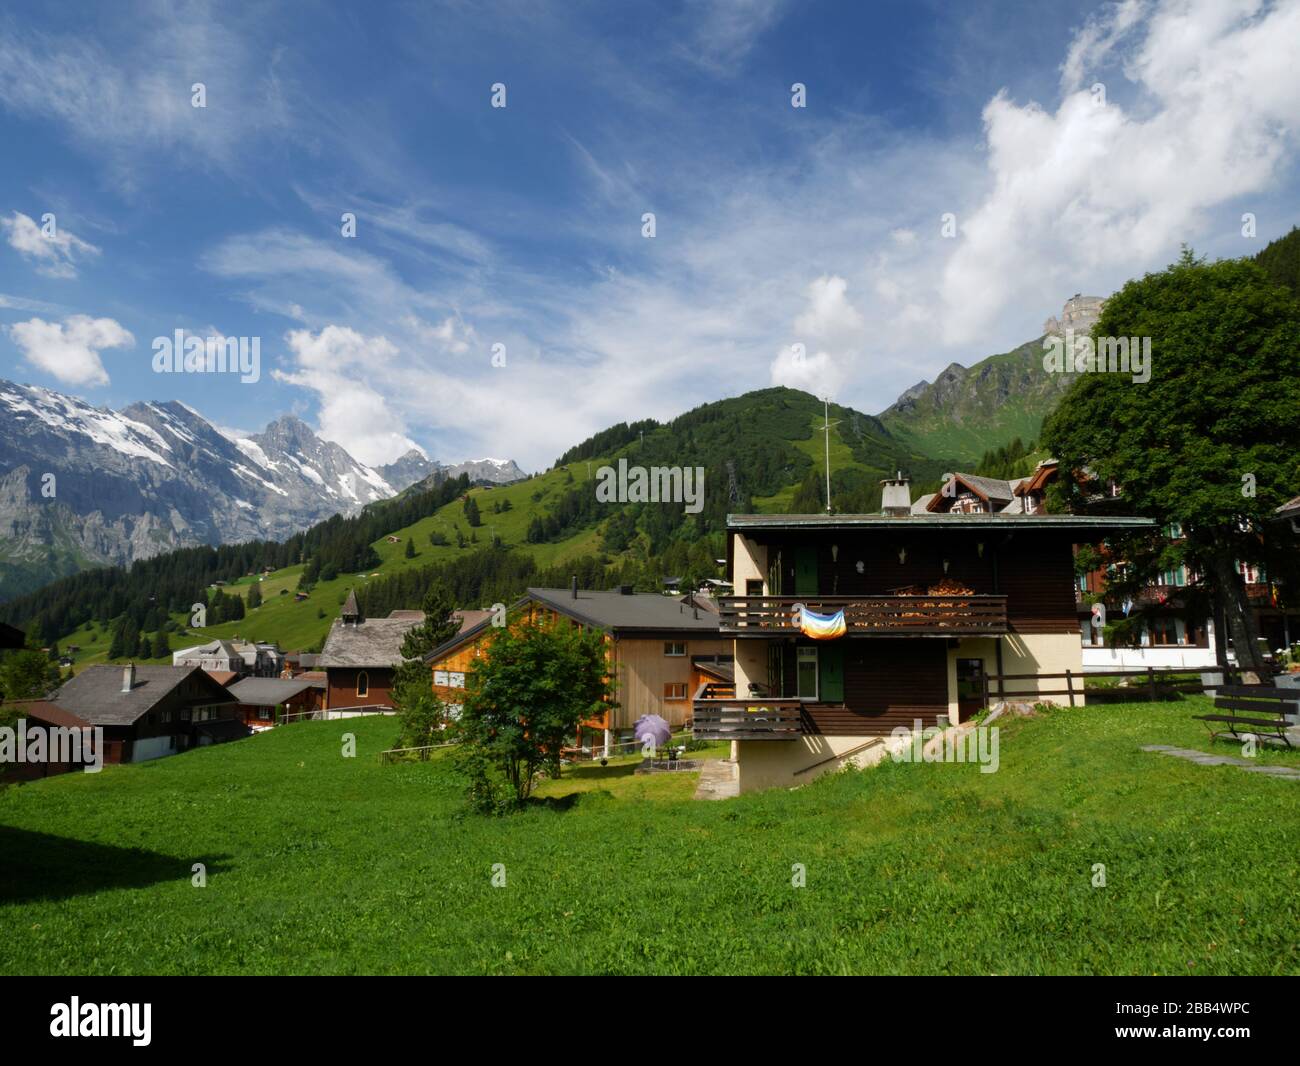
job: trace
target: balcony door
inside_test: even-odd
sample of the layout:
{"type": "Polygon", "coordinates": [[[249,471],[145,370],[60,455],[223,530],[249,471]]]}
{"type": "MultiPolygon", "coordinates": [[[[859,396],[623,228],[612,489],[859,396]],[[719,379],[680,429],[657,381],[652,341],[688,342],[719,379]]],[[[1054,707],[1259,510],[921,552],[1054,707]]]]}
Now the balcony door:
{"type": "Polygon", "coordinates": [[[816,547],[810,545],[799,545],[795,551],[795,582],[794,595],[799,596],[815,596],[819,593],[818,580],[818,564],[816,547]]]}

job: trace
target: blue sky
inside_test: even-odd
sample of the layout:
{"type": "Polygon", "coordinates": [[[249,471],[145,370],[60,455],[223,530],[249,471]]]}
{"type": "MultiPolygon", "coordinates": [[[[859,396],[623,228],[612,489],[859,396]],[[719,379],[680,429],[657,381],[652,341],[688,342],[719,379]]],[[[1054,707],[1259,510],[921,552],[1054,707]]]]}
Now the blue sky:
{"type": "Polygon", "coordinates": [[[671,416],[699,403],[780,382],[876,413],[917,380],[1029,340],[1072,292],[1106,295],[1130,277],[1172,261],[1184,241],[1211,255],[1249,255],[1300,220],[1295,102],[1300,99],[1300,3],[857,3],[703,0],[691,3],[7,4],[0,30],[0,374],[119,407],[138,399],[182,400],[221,426],[250,432],[292,411],[369,463],[389,461],[414,443],[439,460],[509,456],[536,470],[583,437],[618,420],[671,416]],[[176,331],[261,338],[261,379],[153,372],[153,341],[176,331]],[[357,237],[341,236],[342,213],[357,215],[357,237]],[[205,84],[207,107],[190,106],[193,83],[205,84]],[[791,107],[793,83],[806,85],[807,107],[791,107]],[[506,108],[491,107],[492,84],[506,85],[506,108]],[[644,213],[655,213],[655,237],[641,236],[644,213]],[[54,240],[39,231],[45,213],[55,214],[54,240]]]}

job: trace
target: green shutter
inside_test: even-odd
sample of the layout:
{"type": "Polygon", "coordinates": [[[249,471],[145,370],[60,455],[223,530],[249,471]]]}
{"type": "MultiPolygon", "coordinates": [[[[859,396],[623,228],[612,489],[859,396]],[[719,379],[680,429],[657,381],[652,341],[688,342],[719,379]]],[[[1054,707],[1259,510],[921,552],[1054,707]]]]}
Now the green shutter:
{"type": "Polygon", "coordinates": [[[842,645],[834,644],[819,647],[820,701],[830,703],[842,703],[844,699],[844,650],[842,645]]]}

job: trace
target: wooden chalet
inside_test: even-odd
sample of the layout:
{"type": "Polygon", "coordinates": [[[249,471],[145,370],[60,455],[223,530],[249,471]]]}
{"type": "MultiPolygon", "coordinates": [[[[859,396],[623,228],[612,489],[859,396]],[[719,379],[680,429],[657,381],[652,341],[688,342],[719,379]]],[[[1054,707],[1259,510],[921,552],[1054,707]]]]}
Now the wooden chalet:
{"type": "Polygon", "coordinates": [[[286,714],[302,715],[321,709],[324,704],[327,680],[324,675],[309,676],[305,674],[293,679],[273,678],[246,678],[230,685],[229,693],[237,702],[236,713],[250,730],[260,731],[272,728],[276,723],[277,708],[286,714]]]}
{"type": "MultiPolygon", "coordinates": [[[[646,714],[658,714],[675,727],[685,725],[691,718],[691,693],[708,679],[715,679],[730,666],[731,642],[719,634],[719,615],[700,597],[679,598],[658,593],[635,593],[629,585],[609,591],[579,589],[575,580],[568,589],[531,588],[508,611],[508,625],[563,619],[576,625],[599,630],[604,634],[610,671],[618,682],[614,705],[602,717],[585,722],[576,741],[600,747],[629,732],[637,719],[646,714]]],[[[467,676],[486,649],[495,631],[489,611],[485,615],[425,657],[431,670],[434,692],[454,710],[459,706],[467,676]]]]}
{"type": "MultiPolygon", "coordinates": [[[[1153,525],[1148,519],[981,512],[913,512],[905,477],[886,481],[885,515],[735,515],[728,517],[729,566],[736,595],[719,599],[721,637],[734,641],[734,681],[702,684],[694,699],[694,732],[699,738],[736,740],[741,790],[802,783],[813,773],[831,769],[895,728],[967,719],[982,705],[982,678],[989,674],[1083,672],[1074,587],[1073,544],[1093,542],[1118,529],[1153,525]]],[[[1038,689],[1060,687],[1047,680],[1038,689]]]]}
{"type": "Polygon", "coordinates": [[[94,726],[104,729],[104,761],[109,763],[147,761],[191,748],[248,736],[248,732],[235,714],[235,699],[199,667],[91,665],[62,685],[50,698],[50,702],[94,726]]]}

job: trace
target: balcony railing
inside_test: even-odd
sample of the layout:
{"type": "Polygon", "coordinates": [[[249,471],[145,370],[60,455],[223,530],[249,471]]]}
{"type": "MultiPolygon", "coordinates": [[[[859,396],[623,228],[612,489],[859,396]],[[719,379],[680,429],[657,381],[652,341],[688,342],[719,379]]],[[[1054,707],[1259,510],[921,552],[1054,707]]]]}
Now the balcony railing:
{"type": "Polygon", "coordinates": [[[696,739],[709,740],[795,740],[802,734],[801,701],[793,699],[735,699],[733,685],[706,683],[697,692],[693,704],[693,734],[696,739]]]}
{"type": "Polygon", "coordinates": [[[800,603],[809,610],[824,615],[844,610],[847,636],[872,636],[927,635],[950,636],[1002,633],[1008,630],[1006,597],[999,595],[910,595],[902,596],[827,597],[823,596],[783,596],[726,597],[718,599],[721,632],[738,636],[770,636],[797,633],[794,605],[800,603]]]}

